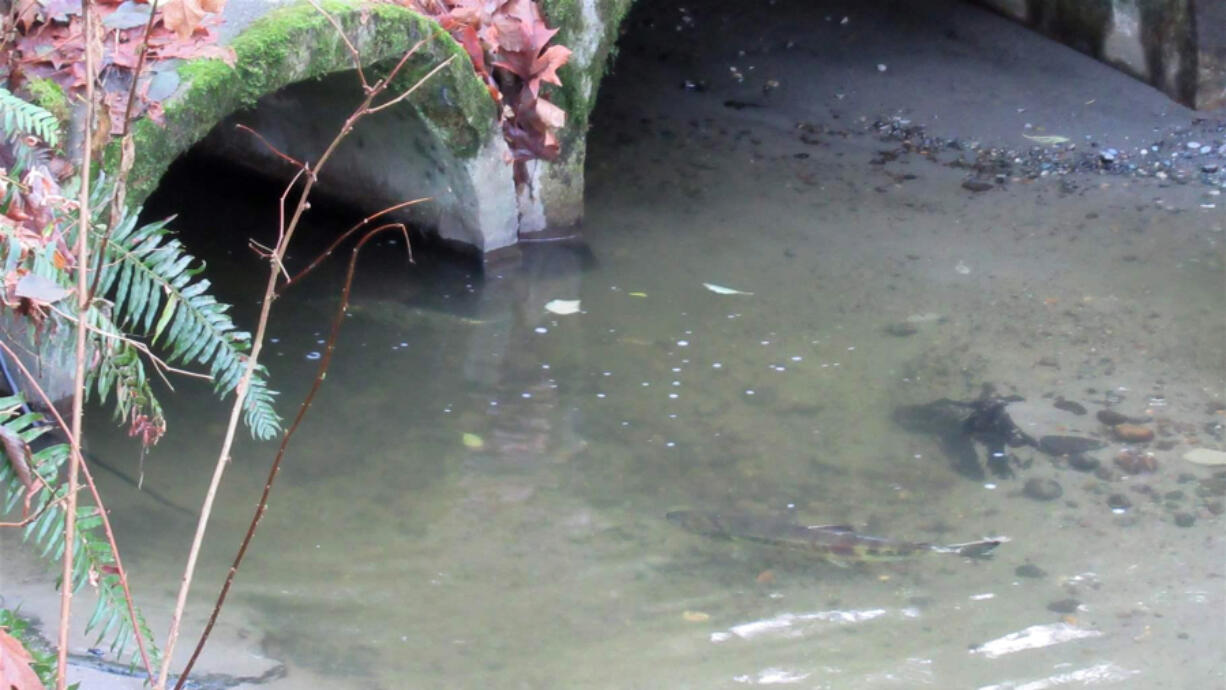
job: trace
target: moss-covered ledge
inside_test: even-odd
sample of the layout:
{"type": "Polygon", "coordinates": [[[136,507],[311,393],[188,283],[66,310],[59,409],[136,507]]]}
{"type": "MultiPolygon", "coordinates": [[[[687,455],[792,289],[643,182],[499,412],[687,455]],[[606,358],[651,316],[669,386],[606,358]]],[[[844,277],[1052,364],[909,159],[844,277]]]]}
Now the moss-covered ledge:
{"type": "MultiPolygon", "coordinates": [[[[137,157],[130,179],[131,196],[138,201],[152,192],[171,161],[202,138],[211,128],[232,112],[254,107],[260,98],[292,83],[354,68],[352,55],[327,19],[307,3],[276,10],[253,23],[230,43],[237,58],[233,69],[219,60],[195,60],[181,65],[178,70],[183,85],[165,105],[165,127],[143,118],[133,126],[137,157]]],[[[456,58],[433,79],[443,82],[460,102],[459,107],[442,101],[439,88],[423,89],[409,99],[412,105],[433,116],[438,130],[462,150],[474,151],[497,112],[462,48],[435,23],[400,6],[333,0],[322,5],[338,21],[362,57],[364,69],[398,58],[423,37],[433,37],[411,62],[401,85],[408,84],[450,56],[456,58]]],[[[107,163],[113,166],[118,157],[113,149],[107,163]]]]}

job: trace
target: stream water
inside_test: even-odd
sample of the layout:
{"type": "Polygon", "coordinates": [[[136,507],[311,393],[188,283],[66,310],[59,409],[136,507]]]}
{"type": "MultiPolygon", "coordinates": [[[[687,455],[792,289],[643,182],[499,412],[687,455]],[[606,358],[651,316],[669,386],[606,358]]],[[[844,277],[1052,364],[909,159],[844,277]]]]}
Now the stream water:
{"type": "MultiPolygon", "coordinates": [[[[1028,151],[1020,132],[1041,131],[1125,150],[1181,132],[1222,146],[1223,134],[1147,88],[987,14],[935,3],[904,16],[871,9],[778,2],[744,11],[731,3],[694,12],[666,2],[632,13],[619,59],[603,87],[590,135],[584,241],[525,246],[522,263],[484,272],[460,260],[420,251],[410,266],[401,240],[385,239],[365,256],[331,371],[291,452],[204,669],[281,687],[388,688],[715,688],[774,683],[809,688],[1217,687],[1224,682],[1222,473],[1181,459],[1192,447],[1223,448],[1223,201],[1192,165],[1188,183],[1089,171],[1029,179],[1019,173],[981,193],[960,186],[972,171],[949,164],[976,142],[1028,151]],[[1012,448],[1011,477],[966,477],[939,438],[895,422],[898,406],[979,397],[985,384],[1021,398],[1042,432],[1103,439],[1097,474],[1031,448],[1012,448]],[[687,534],[663,518],[678,508],[786,516],[802,524],[843,523],[877,536],[943,544],[1006,535],[991,561],[936,554],[897,564],[841,568],[810,555],[687,534]],[[1112,461],[1125,450],[1094,417],[1104,407],[1153,419],[1155,473],[1127,472],[1112,461]],[[960,144],[924,156],[883,134],[906,118],[960,144]],[[1028,480],[1056,482],[1061,496],[1040,501],[1028,480]],[[581,299],[580,314],[550,314],[547,302],[581,299]],[[1054,408],[1059,397],[1084,405],[1086,416],[1054,408]]],[[[194,520],[148,495],[181,506],[199,505],[226,414],[209,392],[187,383],[167,403],[172,432],[143,462],[144,493],[110,475],[102,476],[138,596],[156,622],[170,609],[194,520]]],[[[186,164],[152,203],[183,213],[178,223],[218,276],[219,291],[249,318],[261,268],[240,242],[272,227],[276,194],[202,164],[186,164]]],[[[278,302],[266,360],[288,416],[312,379],[336,299],[341,261],[278,302]]],[[[237,449],[220,493],[186,635],[197,630],[249,517],[275,448],[246,442],[237,449]]],[[[90,451],[134,477],[135,450],[96,416],[90,451]]],[[[313,217],[304,247],[353,221],[340,212],[313,217]]]]}

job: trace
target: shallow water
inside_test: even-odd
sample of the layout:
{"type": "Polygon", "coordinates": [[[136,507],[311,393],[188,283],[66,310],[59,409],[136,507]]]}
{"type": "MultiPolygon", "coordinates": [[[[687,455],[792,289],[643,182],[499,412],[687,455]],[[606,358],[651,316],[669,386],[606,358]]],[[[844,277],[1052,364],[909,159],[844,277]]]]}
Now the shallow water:
{"type": "MultiPolygon", "coordinates": [[[[1029,74],[1030,63],[995,64],[989,92],[934,64],[894,87],[867,84],[882,59],[896,71],[924,62],[905,40],[941,30],[951,19],[932,9],[882,47],[869,29],[863,46],[819,36],[781,57],[790,29],[826,18],[780,2],[781,14],[753,18],[713,11],[699,19],[733,31],[728,43],[699,49],[675,6],[630,16],[643,45],[628,43],[602,95],[590,141],[585,242],[525,246],[523,263],[487,272],[429,253],[407,266],[399,242],[386,241],[366,259],[328,380],[290,452],[262,530],[231,598],[224,650],[286,668],[276,687],[728,687],[772,683],[821,688],[997,687],[1210,687],[1223,682],[1222,477],[1180,458],[1192,446],[1223,447],[1210,431],[1223,395],[1223,216],[1199,181],[1172,187],[1151,179],[1079,175],[1072,193],[1055,178],[1017,181],[980,195],[960,187],[967,172],[912,154],[875,166],[885,142],[868,126],[880,115],[944,113],[932,126],[944,136],[1004,138],[1029,74]],[[970,479],[955,471],[937,438],[904,430],[891,419],[898,405],[977,397],[986,383],[1053,417],[1047,432],[1106,437],[1093,415],[1109,399],[1120,411],[1157,417],[1164,442],[1157,473],[1126,477],[1111,464],[1119,443],[1096,453],[1111,475],[1081,473],[1030,448],[1013,449],[1015,477],[970,479]],[[685,534],[663,515],[681,508],[791,515],[801,524],[846,523],[876,535],[949,544],[997,534],[1011,539],[987,562],[936,554],[907,563],[843,569],[807,556],[685,534]],[[917,77],[959,80],[957,107],[913,84],[917,77]],[[1034,477],[1058,481],[1063,497],[1041,503],[1021,490],[1034,477]],[[581,299],[582,313],[560,317],[545,311],[550,299],[581,299]],[[1052,412],[1056,395],[1085,404],[1088,416],[1052,412]],[[1107,507],[1113,493],[1129,498],[1128,510],[1107,507]],[[1045,577],[1018,575],[1025,564],[1039,565],[1045,577]],[[700,93],[678,88],[687,78],[706,85],[700,93]],[[753,294],[717,294],[705,282],[753,294]],[[1190,528],[1175,525],[1177,512],[1196,518],[1190,528]]],[[[193,521],[108,476],[105,481],[128,564],[155,620],[169,608],[193,521]]],[[[143,464],[145,487],[184,507],[199,503],[225,416],[205,391],[168,403],[172,431],[143,464]]],[[[310,382],[335,299],[339,264],[278,303],[268,360],[288,416],[310,382]]],[[[258,495],[274,448],[241,443],[228,472],[202,563],[192,621],[202,618],[258,495]]],[[[1058,92],[1028,114],[1117,145],[1191,117],[1138,84],[1111,96],[1143,103],[1121,122],[1073,116],[1058,92]]],[[[182,200],[183,227],[223,226],[235,238],[258,233],[269,203],[217,182],[232,217],[219,217],[217,197],[182,200]]],[[[241,248],[199,236],[193,245],[232,276],[220,289],[249,314],[253,264],[241,248]]],[[[92,453],[135,474],[134,452],[96,418],[92,453]]],[[[973,20],[1013,42],[1042,42],[988,16],[973,20]]],[[[1067,63],[1107,81],[1114,73],[1073,54],[1067,63]]],[[[239,675],[237,658],[213,655],[206,668],[239,675]]],[[[958,41],[954,63],[987,39],[958,41]]]]}

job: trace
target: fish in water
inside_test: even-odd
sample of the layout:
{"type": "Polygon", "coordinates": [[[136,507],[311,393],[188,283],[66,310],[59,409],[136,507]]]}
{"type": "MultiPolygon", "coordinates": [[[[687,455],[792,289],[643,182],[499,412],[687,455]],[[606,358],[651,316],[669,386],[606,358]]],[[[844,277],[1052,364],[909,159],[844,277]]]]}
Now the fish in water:
{"type": "Polygon", "coordinates": [[[814,553],[841,567],[858,562],[893,561],[933,553],[951,554],[974,558],[985,558],[1006,539],[1001,537],[959,544],[941,545],[923,542],[910,542],[893,540],[857,533],[852,527],[845,525],[804,526],[783,519],[735,514],[683,510],[670,512],[666,516],[669,521],[692,533],[723,539],[739,540],[814,553]]]}

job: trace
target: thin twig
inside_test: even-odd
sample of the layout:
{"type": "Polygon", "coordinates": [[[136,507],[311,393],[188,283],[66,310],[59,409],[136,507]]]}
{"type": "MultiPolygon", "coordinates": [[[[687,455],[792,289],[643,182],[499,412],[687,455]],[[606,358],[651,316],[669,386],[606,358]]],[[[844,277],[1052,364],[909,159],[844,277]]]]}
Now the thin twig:
{"type": "MultiPolygon", "coordinates": [[[[278,289],[277,295],[282,294],[287,289],[302,279],[329,258],[335,249],[352,235],[373,221],[387,214],[430,200],[430,196],[400,203],[384,209],[363,219],[347,230],[334,240],[325,251],[321,253],[305,268],[297,273],[278,289]]],[[[409,261],[412,262],[412,251],[408,244],[408,233],[405,229],[406,247],[409,252],[409,261]]]]}
{"type": "Polygon", "coordinates": [[[285,160],[297,168],[306,168],[305,164],[290,156],[282,152],[257,131],[243,124],[235,124],[235,128],[247,132],[256,137],[273,153],[277,156],[285,160]]]}
{"type": "MultiPolygon", "coordinates": [[[[80,437],[82,428],[86,363],[87,330],[83,319],[78,321],[76,332],[75,375],[72,405],[72,419],[66,512],[64,529],[65,545],[62,563],[61,598],[57,658],[56,690],[64,690],[67,684],[68,639],[71,621],[72,581],[76,529],[77,497],[80,468],[82,464],[80,437]]],[[[95,92],[94,88],[95,68],[93,44],[93,13],[91,0],[82,0],[81,7],[85,52],[85,111],[84,120],[85,138],[80,169],[81,185],[79,192],[79,223],[76,254],[77,285],[76,296],[79,313],[84,314],[89,305],[88,272],[88,234],[90,227],[90,181],[92,158],[91,136],[95,106],[95,92]]]]}
{"type": "MultiPolygon", "coordinates": [[[[289,222],[284,228],[276,246],[263,296],[256,332],[252,339],[252,348],[247,358],[244,371],[238,382],[227,428],[203,503],[172,615],[163,661],[156,685],[157,690],[165,690],[187,600],[204,536],[221,479],[228,462],[247,393],[262,350],[272,305],[276,298],[276,287],[285,255],[303,215],[309,206],[308,200],[318,176],[309,171],[289,222]]],[[[407,59],[403,57],[390,74],[366,94],[362,101],[341,126],[336,135],[313,167],[316,172],[322,169],[361,118],[368,114],[373,102],[394,78],[407,59]]],[[[177,686],[181,687],[187,676],[186,672],[179,677],[177,686]]]]}
{"type": "Polygon", "coordinates": [[[314,0],[307,0],[312,7],[326,18],[335,30],[337,35],[343,40],[351,56],[364,93],[369,93],[372,88],[369,84],[364,74],[360,53],[348,37],[343,28],[335,18],[314,0]]]}
{"type": "Polygon", "coordinates": [[[448,65],[455,58],[454,54],[435,67],[413,86],[387,102],[371,109],[370,114],[375,113],[398,104],[409,96],[422,84],[436,73],[448,65]]]}
{"type": "Polygon", "coordinates": [[[208,621],[187,664],[179,677],[175,690],[181,690],[195,663],[202,652],[218,618],[234,580],[257,529],[267,509],[270,494],[292,437],[303,421],[325,379],[347,309],[358,256],[364,245],[373,237],[381,232],[392,229],[408,232],[402,223],[389,223],[371,230],[361,238],[353,250],[342,292],[341,301],[332,321],[330,334],[311,387],[299,407],[298,413],[284,435],[268,474],[263,492],[243,540],[231,566],[208,621]]]}
{"type": "MultiPolygon", "coordinates": [[[[82,454],[81,455],[79,439],[70,432],[66,423],[44,389],[18,356],[7,344],[0,340],[0,345],[16,365],[32,389],[55,420],[57,426],[68,438],[70,449],[75,448],[75,454],[80,456],[79,462],[101,518],[105,534],[115,565],[139,651],[149,682],[153,680],[154,670],[146,649],[136,613],[134,601],[131,595],[126,571],[122,563],[118,547],[106,508],[82,454]]],[[[71,589],[71,580],[65,580],[60,586],[71,589]]]]}

